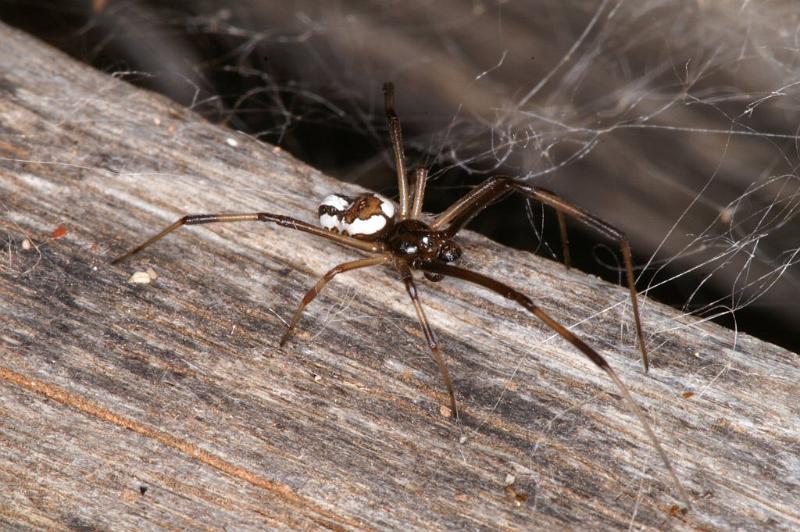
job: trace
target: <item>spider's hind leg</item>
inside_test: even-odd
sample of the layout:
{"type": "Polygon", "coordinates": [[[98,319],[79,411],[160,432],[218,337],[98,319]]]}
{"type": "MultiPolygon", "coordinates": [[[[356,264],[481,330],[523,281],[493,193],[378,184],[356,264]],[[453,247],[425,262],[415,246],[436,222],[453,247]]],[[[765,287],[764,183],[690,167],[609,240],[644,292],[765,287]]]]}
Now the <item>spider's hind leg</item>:
{"type": "Polygon", "coordinates": [[[601,355],[573,333],[553,318],[532,301],[528,296],[506,284],[478,272],[450,265],[437,263],[430,263],[422,266],[421,270],[449,277],[453,277],[482,287],[518,304],[527,310],[565,340],[577,349],[598,368],[606,373],[617,388],[629,410],[638,420],[657,453],[660,457],[680,496],[689,509],[691,504],[687,493],[684,489],[667,455],[654,432],[648,419],[631,395],[627,387],[608,363],[601,355]]]}
{"type": "Polygon", "coordinates": [[[336,233],[287,216],[262,212],[253,213],[225,214],[208,214],[186,215],[136,247],[112,260],[110,264],[117,264],[137,254],[174,231],[186,225],[195,225],[215,223],[246,222],[254,221],[275,224],[315,235],[348,247],[375,253],[383,251],[382,243],[365,241],[350,236],[336,233]]]}
{"type": "Polygon", "coordinates": [[[383,264],[389,262],[392,258],[388,255],[380,255],[378,256],[340,264],[328,271],[304,296],[294,314],[292,319],[280,341],[280,346],[284,346],[292,334],[302,315],[304,309],[321,291],[326,284],[338,274],[356,269],[368,267],[383,264]]]}

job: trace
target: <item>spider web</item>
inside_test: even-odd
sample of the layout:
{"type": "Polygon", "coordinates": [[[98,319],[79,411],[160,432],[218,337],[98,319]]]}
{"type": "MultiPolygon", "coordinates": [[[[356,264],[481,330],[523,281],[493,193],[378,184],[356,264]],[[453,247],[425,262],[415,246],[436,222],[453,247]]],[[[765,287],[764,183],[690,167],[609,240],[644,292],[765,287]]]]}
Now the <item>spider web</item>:
{"type": "MultiPolygon", "coordinates": [[[[547,187],[623,230],[630,238],[640,267],[638,287],[686,312],[710,318],[797,350],[798,308],[798,205],[797,146],[798,100],[796,13],[791,2],[770,2],[768,8],[749,2],[605,2],[539,2],[535,10],[513,4],[482,2],[446,7],[424,2],[403,5],[383,1],[354,7],[344,3],[274,3],[260,8],[242,2],[110,4],[96,1],[93,12],[60,8],[65,27],[43,35],[102,68],[162,92],[215,120],[279,145],[330,174],[391,194],[395,185],[389,162],[379,86],[387,78],[396,81],[410,164],[433,165],[427,210],[437,211],[492,172],[513,175],[547,187]]],[[[547,252],[558,247],[549,214],[522,208],[490,211],[474,227],[507,244],[547,252]]],[[[573,224],[573,251],[578,267],[617,281],[620,274],[617,257],[592,236],[573,224]]]]}

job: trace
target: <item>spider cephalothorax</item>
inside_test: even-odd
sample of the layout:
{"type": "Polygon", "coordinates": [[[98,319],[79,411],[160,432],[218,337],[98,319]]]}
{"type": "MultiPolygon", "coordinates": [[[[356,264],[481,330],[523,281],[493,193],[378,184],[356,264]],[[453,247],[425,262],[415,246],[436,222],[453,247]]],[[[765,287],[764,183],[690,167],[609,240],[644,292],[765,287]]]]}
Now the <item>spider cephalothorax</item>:
{"type": "MultiPolygon", "coordinates": [[[[462,252],[461,247],[443,232],[432,230],[430,226],[419,220],[413,219],[407,219],[396,223],[386,242],[389,251],[407,260],[414,269],[421,269],[426,265],[437,263],[448,264],[454,264],[461,256],[462,252]]],[[[424,271],[424,276],[431,281],[440,281],[444,277],[439,274],[424,271]]]]}
{"type": "Polygon", "coordinates": [[[428,346],[438,366],[448,393],[452,414],[458,415],[456,399],[445,360],[423,310],[412,272],[419,271],[430,281],[439,281],[446,277],[458,279],[481,286],[523,307],[576,348],[613,381],[631,412],[637,417],[665,465],[687,506],[688,499],[649,423],[621,380],[601,355],[544,311],[525,294],[505,283],[476,271],[453,265],[461,255],[461,248],[451,239],[488,205],[510,193],[517,193],[551,207],[556,211],[562,236],[565,264],[570,265],[564,216],[571,216],[601,234],[619,243],[625,267],[637,335],[646,371],[648,360],[642,331],[634,282],[630,248],[626,237],[615,228],[548,191],[509,177],[501,176],[491,177],[438,215],[422,222],[422,210],[427,174],[427,168],[419,168],[415,173],[414,191],[410,190],[406,171],[400,124],[394,110],[394,95],[392,83],[384,86],[385,105],[398,180],[399,208],[379,194],[368,193],[352,198],[340,195],[331,195],[324,199],[318,210],[320,227],[283,215],[262,212],[238,214],[205,214],[184,216],[151,238],[113,261],[117,263],[135,254],[183,225],[251,221],[267,222],[312,234],[365,253],[368,257],[337,265],[329,271],[307,292],[296,310],[279,344],[284,345],[299,321],[304,309],[331,279],[343,272],[380,265],[390,266],[399,275],[412,302],[428,346]]]}

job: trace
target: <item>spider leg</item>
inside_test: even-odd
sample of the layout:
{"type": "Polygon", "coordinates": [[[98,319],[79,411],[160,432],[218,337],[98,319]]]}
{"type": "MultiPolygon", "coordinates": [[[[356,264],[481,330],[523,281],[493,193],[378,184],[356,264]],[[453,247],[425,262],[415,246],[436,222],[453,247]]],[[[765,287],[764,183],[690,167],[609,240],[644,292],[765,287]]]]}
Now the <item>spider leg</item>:
{"type": "Polygon", "coordinates": [[[638,419],[665,466],[678,492],[686,505],[690,507],[689,499],[672,466],[670,461],[641,409],[632,397],[628,389],[603,357],[592,348],[570,331],[551,317],[540,308],[527,296],[506,284],[478,272],[440,263],[431,263],[419,267],[424,271],[446,276],[458,278],[485,288],[519,304],[543,322],[551,329],[578,349],[593,363],[607,374],[617,387],[629,409],[638,419]]]}
{"type": "Polygon", "coordinates": [[[342,245],[358,249],[363,251],[378,252],[383,251],[383,244],[376,242],[367,242],[344,235],[338,234],[290,217],[274,214],[259,212],[261,213],[227,214],[205,214],[184,216],[149,239],[120,256],[112,260],[111,264],[117,264],[141,251],[184,225],[194,225],[212,223],[226,223],[231,222],[254,221],[273,223],[322,237],[342,245]]]}
{"type": "Polygon", "coordinates": [[[408,216],[409,210],[409,194],[408,183],[405,164],[401,125],[395,111],[394,104],[395,99],[394,92],[394,85],[390,82],[386,82],[383,86],[385,110],[389,128],[389,134],[395,158],[396,171],[398,180],[398,187],[400,210],[400,219],[404,219],[408,216]]]}
{"type": "Polygon", "coordinates": [[[442,230],[446,224],[445,234],[451,236],[455,234],[492,202],[510,192],[517,192],[551,207],[560,213],[559,222],[565,254],[565,262],[569,267],[569,254],[566,241],[566,230],[563,215],[569,215],[607,238],[618,242],[625,266],[627,283],[629,290],[637,335],[645,372],[649,371],[649,360],[643,334],[633,271],[630,243],[624,233],[609,224],[574,205],[565,201],[554,193],[505,176],[496,176],[488,179],[481,185],[460,199],[436,218],[430,225],[432,230],[442,230]]]}
{"type": "Polygon", "coordinates": [[[560,210],[556,210],[559,227],[562,246],[562,255],[564,263],[567,269],[571,268],[571,257],[569,247],[569,242],[564,213],[560,210]]]}
{"type": "Polygon", "coordinates": [[[419,298],[410,268],[406,262],[402,261],[395,261],[396,266],[405,285],[408,294],[413,302],[418,319],[429,347],[440,370],[441,375],[448,392],[451,405],[452,416],[458,417],[458,411],[452,383],[444,357],[432,330],[428,322],[419,298]]]}
{"type": "Polygon", "coordinates": [[[409,218],[414,219],[419,219],[422,212],[422,207],[428,173],[428,168],[422,167],[416,169],[415,174],[415,182],[414,187],[413,202],[409,218]]]}
{"type": "Polygon", "coordinates": [[[369,267],[387,263],[391,261],[392,256],[388,254],[354,261],[340,264],[336,266],[326,273],[304,296],[294,314],[292,319],[280,341],[280,346],[284,346],[290,337],[299,321],[305,307],[312,302],[315,297],[320,293],[324,286],[338,274],[356,269],[369,267]]]}

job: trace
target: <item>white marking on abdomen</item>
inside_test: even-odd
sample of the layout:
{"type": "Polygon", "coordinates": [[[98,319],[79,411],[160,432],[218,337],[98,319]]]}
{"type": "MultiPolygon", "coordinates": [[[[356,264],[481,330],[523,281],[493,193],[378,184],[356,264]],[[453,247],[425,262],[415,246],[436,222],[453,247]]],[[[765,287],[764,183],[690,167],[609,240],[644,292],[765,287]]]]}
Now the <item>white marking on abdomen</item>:
{"type": "Polygon", "coordinates": [[[386,217],[390,219],[394,217],[395,211],[394,204],[387,198],[383,196],[378,194],[374,194],[377,198],[381,200],[381,208],[382,212],[386,215],[386,217]]]}
{"type": "Polygon", "coordinates": [[[369,235],[376,234],[386,226],[387,220],[384,216],[378,215],[374,215],[365,220],[357,219],[350,224],[342,223],[343,228],[346,233],[352,236],[361,235],[369,235]]]}
{"type": "Polygon", "coordinates": [[[338,211],[345,211],[350,205],[352,200],[348,200],[348,199],[342,196],[338,195],[330,195],[325,197],[320,204],[320,206],[329,206],[334,208],[338,211]]]}
{"type": "Polygon", "coordinates": [[[327,230],[341,230],[341,219],[335,216],[330,215],[326,214],[322,214],[319,218],[319,222],[322,227],[327,230]]]}

